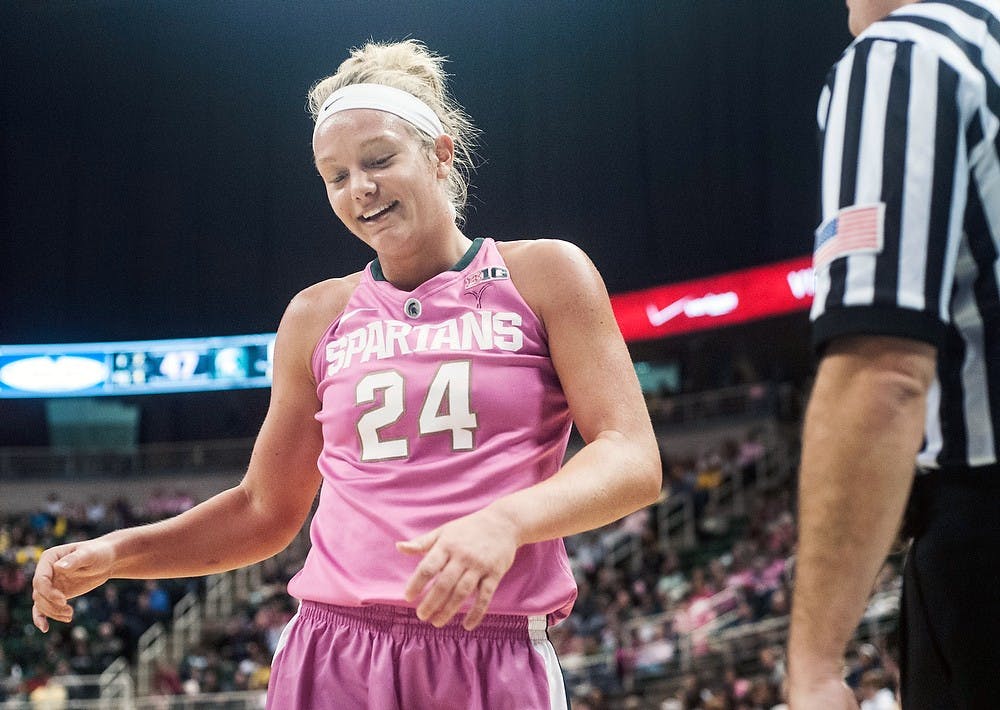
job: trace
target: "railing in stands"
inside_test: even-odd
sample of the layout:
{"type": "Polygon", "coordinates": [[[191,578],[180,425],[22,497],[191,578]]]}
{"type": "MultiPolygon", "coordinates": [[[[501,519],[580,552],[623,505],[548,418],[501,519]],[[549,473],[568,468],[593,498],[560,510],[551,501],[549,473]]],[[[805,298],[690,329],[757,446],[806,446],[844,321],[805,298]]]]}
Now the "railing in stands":
{"type": "MultiPolygon", "coordinates": [[[[187,594],[178,601],[173,610],[173,621],[170,632],[171,636],[171,642],[169,658],[174,664],[179,663],[186,652],[200,641],[202,632],[203,606],[197,595],[192,592],[187,594]]],[[[226,575],[214,575],[219,578],[226,575]]]]}
{"type": "Polygon", "coordinates": [[[782,416],[798,407],[797,390],[793,385],[785,383],[759,382],[693,393],[650,398],[648,405],[654,424],[677,425],[717,418],[749,416],[782,416]]]}
{"type": "Polygon", "coordinates": [[[206,580],[202,618],[209,619],[226,619],[233,613],[235,603],[247,600],[253,592],[262,586],[262,574],[260,565],[252,565],[221,574],[211,575],[206,580]]]}
{"type": "Polygon", "coordinates": [[[681,550],[693,547],[696,543],[696,518],[693,500],[690,496],[682,495],[675,495],[667,497],[657,505],[657,511],[661,542],[663,546],[681,550]]]}
{"type": "MultiPolygon", "coordinates": [[[[153,443],[130,446],[87,449],[62,447],[0,447],[0,478],[11,480],[33,480],[52,478],[117,476],[122,477],[156,474],[216,472],[245,469],[253,443],[253,438],[173,443],[153,443]]],[[[763,382],[696,393],[650,399],[648,405],[655,424],[662,425],[685,424],[720,417],[762,416],[781,416],[784,410],[797,408],[798,390],[792,385],[763,382]]]]}
{"type": "MultiPolygon", "coordinates": [[[[633,649],[637,689],[644,685],[678,683],[688,672],[721,676],[726,667],[737,667],[758,661],[763,648],[784,647],[787,640],[789,617],[783,616],[765,619],[752,623],[728,626],[733,617],[725,611],[713,620],[672,638],[657,636],[633,649]]],[[[592,678],[616,672],[620,659],[613,650],[586,656],[566,655],[560,659],[570,688],[580,684],[587,685],[592,678]]],[[[881,609],[883,613],[867,613],[855,631],[854,640],[858,642],[882,640],[897,628],[899,609],[884,603],[886,598],[897,598],[894,593],[874,596],[869,604],[869,612],[881,609]]],[[[671,626],[676,616],[673,611],[632,620],[622,626],[627,632],[642,627],[662,629],[671,626]]]]}
{"type": "Polygon", "coordinates": [[[230,439],[175,443],[155,443],[132,446],[104,448],[30,447],[0,447],[0,478],[10,480],[58,479],[72,477],[126,477],[178,473],[192,474],[242,470],[246,467],[254,439],[230,439]]]}
{"type": "MultiPolygon", "coordinates": [[[[103,699],[61,699],[48,701],[16,700],[0,701],[0,710],[85,710],[218,710],[222,707],[226,710],[258,710],[265,707],[266,692],[262,691],[241,691],[237,692],[173,695],[125,696],[111,700],[103,699]]],[[[74,688],[91,681],[92,677],[54,677],[49,682],[54,685],[63,685],[68,688],[74,688]]]]}
{"type": "Polygon", "coordinates": [[[155,623],[141,635],[138,641],[136,670],[135,671],[136,687],[139,694],[148,694],[152,686],[152,681],[156,663],[169,658],[168,638],[165,626],[161,623],[155,623]]]}
{"type": "Polygon", "coordinates": [[[132,710],[135,706],[135,695],[127,664],[122,657],[113,662],[101,675],[84,675],[52,676],[43,689],[43,697],[37,697],[27,700],[14,700],[0,701],[0,708],[8,710],[132,710]]]}
{"type": "Polygon", "coordinates": [[[195,593],[190,593],[181,598],[174,607],[172,623],[169,630],[162,624],[155,624],[140,637],[136,667],[136,684],[139,694],[146,695],[151,692],[156,665],[166,659],[176,665],[200,642],[205,621],[223,621],[233,614],[236,603],[248,600],[252,592],[262,586],[262,567],[258,564],[219,574],[211,575],[207,578],[204,599],[200,599],[195,593]]]}
{"type": "MultiPolygon", "coordinates": [[[[774,490],[786,484],[794,475],[796,463],[787,446],[782,444],[780,436],[772,436],[767,439],[764,448],[765,454],[755,465],[753,483],[746,481],[744,471],[734,465],[723,466],[718,486],[706,490],[707,497],[704,509],[719,518],[730,520],[743,516],[747,509],[747,500],[758,494],[774,490]]],[[[655,505],[661,547],[682,550],[692,549],[697,543],[698,521],[692,496],[685,494],[668,495],[655,505]]]]}
{"type": "Polygon", "coordinates": [[[120,707],[128,704],[134,699],[135,693],[134,685],[129,666],[125,658],[119,657],[109,665],[107,669],[98,677],[100,686],[100,698],[106,704],[102,707],[109,708],[120,707]]]}

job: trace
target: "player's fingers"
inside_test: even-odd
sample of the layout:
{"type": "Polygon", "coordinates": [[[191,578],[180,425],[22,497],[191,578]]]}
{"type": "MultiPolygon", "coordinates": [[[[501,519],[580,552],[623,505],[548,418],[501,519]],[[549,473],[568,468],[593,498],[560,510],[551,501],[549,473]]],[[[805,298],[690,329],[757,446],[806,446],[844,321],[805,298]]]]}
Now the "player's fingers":
{"type": "Polygon", "coordinates": [[[54,585],[51,578],[43,576],[37,577],[33,580],[32,597],[35,603],[40,603],[43,611],[48,612],[51,608],[67,606],[68,599],[66,595],[54,585]]]}
{"type": "Polygon", "coordinates": [[[478,589],[478,593],[473,604],[465,616],[463,622],[463,626],[466,630],[470,631],[474,629],[480,624],[488,609],[490,603],[497,587],[497,580],[492,577],[486,577],[479,582],[478,589]]]}
{"type": "Polygon", "coordinates": [[[50,594],[54,588],[52,581],[52,570],[50,565],[44,568],[39,564],[32,581],[33,593],[50,594]]]}
{"type": "Polygon", "coordinates": [[[55,570],[62,572],[67,572],[75,570],[83,569],[93,564],[93,554],[85,548],[80,548],[67,554],[54,563],[55,570]]]}
{"type": "Polygon", "coordinates": [[[448,623],[458,611],[462,604],[477,590],[479,581],[479,574],[471,570],[466,570],[452,590],[450,595],[429,619],[434,626],[441,627],[448,623]]]}
{"type": "Polygon", "coordinates": [[[405,541],[399,541],[395,543],[398,551],[411,555],[425,553],[431,548],[438,538],[439,531],[435,530],[405,541]]]}
{"type": "Polygon", "coordinates": [[[60,621],[67,622],[72,620],[73,612],[72,608],[67,602],[65,595],[55,589],[48,597],[37,590],[34,590],[32,595],[33,601],[33,610],[37,610],[40,615],[60,621]]]}
{"type": "Polygon", "coordinates": [[[450,562],[436,576],[426,591],[425,596],[417,607],[416,611],[418,618],[426,621],[432,619],[447,601],[464,573],[464,569],[455,562],[450,562]]]}
{"type": "Polygon", "coordinates": [[[42,633],[47,633],[49,629],[49,625],[47,617],[39,611],[37,604],[34,604],[31,611],[33,623],[42,633]]]}
{"type": "Polygon", "coordinates": [[[448,560],[443,554],[430,553],[422,559],[409,579],[404,590],[404,598],[411,603],[418,598],[428,583],[445,568],[448,560]]]}
{"type": "Polygon", "coordinates": [[[46,589],[51,587],[54,573],[54,569],[52,565],[52,561],[46,552],[39,559],[36,565],[32,580],[33,589],[46,589]]]}

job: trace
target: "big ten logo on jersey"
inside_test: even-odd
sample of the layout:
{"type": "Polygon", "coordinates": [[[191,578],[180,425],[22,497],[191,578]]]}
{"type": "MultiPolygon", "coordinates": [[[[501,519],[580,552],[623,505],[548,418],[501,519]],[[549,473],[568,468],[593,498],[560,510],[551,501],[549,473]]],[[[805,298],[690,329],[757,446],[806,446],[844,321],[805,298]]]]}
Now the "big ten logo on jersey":
{"type": "Polygon", "coordinates": [[[489,281],[509,279],[509,274],[506,268],[497,266],[493,266],[482,269],[471,274],[465,277],[465,289],[469,290],[482,283],[489,281]]]}
{"type": "Polygon", "coordinates": [[[491,286],[494,281],[510,279],[508,271],[505,267],[495,266],[490,266],[467,275],[464,281],[464,291],[476,299],[476,308],[480,310],[483,306],[483,296],[486,290],[491,286]]]}
{"type": "Polygon", "coordinates": [[[326,347],[327,378],[346,368],[373,360],[384,360],[426,352],[464,352],[498,350],[510,352],[519,352],[525,343],[521,329],[522,315],[510,312],[475,311],[463,313],[460,317],[447,319],[437,323],[413,324],[395,320],[380,320],[371,322],[331,341],[326,347]]]}

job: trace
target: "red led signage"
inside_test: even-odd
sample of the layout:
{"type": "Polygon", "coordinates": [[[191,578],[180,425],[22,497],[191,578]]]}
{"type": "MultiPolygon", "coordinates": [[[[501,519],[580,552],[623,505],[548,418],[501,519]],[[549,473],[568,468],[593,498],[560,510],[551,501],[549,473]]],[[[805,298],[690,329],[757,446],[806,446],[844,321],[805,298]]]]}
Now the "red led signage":
{"type": "Polygon", "coordinates": [[[814,293],[812,260],[810,256],[706,278],[611,296],[611,301],[615,316],[626,341],[660,338],[703,329],[714,328],[809,309],[814,293]]]}

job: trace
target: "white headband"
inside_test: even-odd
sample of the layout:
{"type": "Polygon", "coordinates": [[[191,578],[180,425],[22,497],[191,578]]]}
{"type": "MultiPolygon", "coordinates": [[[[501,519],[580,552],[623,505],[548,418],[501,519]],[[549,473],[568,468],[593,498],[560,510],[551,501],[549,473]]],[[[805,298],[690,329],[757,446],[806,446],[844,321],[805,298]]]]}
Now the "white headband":
{"type": "Polygon", "coordinates": [[[434,139],[445,133],[439,118],[431,108],[417,97],[405,91],[381,84],[361,83],[345,86],[335,91],[324,103],[317,117],[314,130],[314,136],[323,122],[336,113],[347,110],[361,108],[378,110],[393,114],[405,120],[422,132],[434,139]]]}

